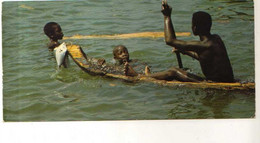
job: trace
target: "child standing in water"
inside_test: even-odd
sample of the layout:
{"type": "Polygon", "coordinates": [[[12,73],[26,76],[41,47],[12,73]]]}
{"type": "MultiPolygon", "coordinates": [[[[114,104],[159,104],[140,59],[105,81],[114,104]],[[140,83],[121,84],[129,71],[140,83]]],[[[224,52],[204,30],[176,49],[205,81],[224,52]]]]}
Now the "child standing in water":
{"type": "MultiPolygon", "coordinates": [[[[46,24],[43,29],[45,34],[49,37],[50,41],[50,43],[48,45],[49,50],[52,51],[61,44],[60,43],[58,40],[62,40],[63,36],[64,36],[61,28],[59,24],[55,22],[50,22],[46,24]]],[[[89,57],[88,60],[90,62],[93,64],[101,65],[105,63],[105,60],[102,58],[98,59],[89,57]]],[[[69,63],[68,52],[67,52],[65,56],[64,61],[62,65],[66,68],[67,68],[69,63]]]]}
{"type": "MultiPolygon", "coordinates": [[[[55,22],[51,22],[47,23],[44,27],[44,29],[43,29],[45,34],[49,37],[50,41],[50,43],[48,45],[49,50],[52,51],[61,44],[60,43],[58,40],[61,40],[63,37],[64,36],[61,28],[59,24],[55,22]]],[[[69,64],[68,52],[66,52],[64,60],[61,65],[63,65],[63,67],[67,68],[69,64]]]]}
{"type": "Polygon", "coordinates": [[[61,44],[57,41],[60,40],[64,37],[62,36],[64,36],[61,28],[59,24],[55,22],[51,22],[47,23],[44,27],[44,29],[43,29],[45,34],[49,37],[50,41],[50,43],[48,45],[49,50],[53,51],[54,48],[59,46],[61,44]]]}

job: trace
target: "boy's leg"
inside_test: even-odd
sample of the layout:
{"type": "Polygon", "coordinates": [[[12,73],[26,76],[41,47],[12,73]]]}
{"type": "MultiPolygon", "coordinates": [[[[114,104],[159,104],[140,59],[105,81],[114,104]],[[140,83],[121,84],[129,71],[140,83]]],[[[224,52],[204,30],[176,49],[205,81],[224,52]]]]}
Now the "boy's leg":
{"type": "Polygon", "coordinates": [[[203,80],[204,79],[200,77],[189,73],[181,69],[177,68],[172,68],[166,71],[150,74],[148,76],[156,79],[163,80],[173,80],[186,81],[186,82],[190,81],[194,82],[198,82],[203,80]]]}

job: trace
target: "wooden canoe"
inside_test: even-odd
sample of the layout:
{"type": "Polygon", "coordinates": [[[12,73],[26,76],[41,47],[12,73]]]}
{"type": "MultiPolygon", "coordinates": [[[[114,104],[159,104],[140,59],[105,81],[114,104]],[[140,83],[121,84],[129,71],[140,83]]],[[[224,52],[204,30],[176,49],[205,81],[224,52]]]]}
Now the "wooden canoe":
{"type": "Polygon", "coordinates": [[[180,87],[187,87],[207,89],[212,89],[233,90],[255,90],[255,83],[250,82],[248,83],[242,83],[238,82],[234,83],[226,83],[206,82],[186,82],[174,81],[156,80],[156,79],[144,76],[131,77],[123,75],[122,71],[107,72],[107,71],[102,69],[102,66],[98,66],[97,64],[93,64],[88,61],[88,58],[79,45],[67,45],[67,47],[69,54],[74,61],[81,69],[90,74],[95,75],[99,75],[112,78],[121,79],[126,81],[137,82],[148,82],[165,86],[180,87]]]}

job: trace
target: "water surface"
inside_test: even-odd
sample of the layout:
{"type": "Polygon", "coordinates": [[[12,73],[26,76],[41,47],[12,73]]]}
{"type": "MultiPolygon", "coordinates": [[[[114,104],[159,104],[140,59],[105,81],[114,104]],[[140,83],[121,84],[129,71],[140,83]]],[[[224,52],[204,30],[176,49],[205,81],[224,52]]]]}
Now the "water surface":
{"type": "MultiPolygon", "coordinates": [[[[90,35],[115,34],[154,31],[163,31],[163,17],[160,11],[161,7],[159,0],[88,0],[83,2],[4,2],[2,10],[3,54],[3,112],[5,121],[56,121],[79,120],[107,120],[182,119],[229,118],[250,118],[255,116],[255,92],[228,91],[205,89],[166,87],[148,83],[130,83],[86,74],[71,60],[71,68],[58,70],[52,53],[47,48],[48,39],[43,32],[43,27],[47,22],[54,21],[60,24],[66,37],[77,34],[90,35]]],[[[200,10],[206,11],[212,15],[213,21],[212,32],[220,35],[225,43],[234,72],[235,78],[245,81],[254,81],[254,13],[253,1],[215,0],[176,0],[167,2],[173,7],[172,18],[177,32],[191,32],[191,17],[193,12],[200,10]]],[[[112,58],[112,50],[116,45],[123,44],[128,48],[131,58],[148,63],[152,68],[153,72],[165,70],[178,64],[175,55],[171,53],[171,48],[166,45],[163,38],[135,38],[120,40],[90,39],[86,40],[66,40],[81,46],[89,56],[105,58],[109,62],[112,58]]],[[[182,56],[183,64],[197,74],[202,75],[198,62],[186,56],[182,56]]],[[[198,40],[198,37],[191,36],[178,38],[185,40],[198,40]]]]}

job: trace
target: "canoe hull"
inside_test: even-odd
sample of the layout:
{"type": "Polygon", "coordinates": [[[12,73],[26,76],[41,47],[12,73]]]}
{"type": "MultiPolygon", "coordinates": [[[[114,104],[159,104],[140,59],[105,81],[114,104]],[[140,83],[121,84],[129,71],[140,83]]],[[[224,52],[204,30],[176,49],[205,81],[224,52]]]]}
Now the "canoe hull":
{"type": "Polygon", "coordinates": [[[97,69],[90,68],[90,66],[87,60],[86,54],[83,51],[80,46],[76,45],[68,45],[67,47],[69,54],[74,61],[81,69],[90,74],[95,75],[100,75],[108,77],[113,78],[119,79],[132,82],[148,82],[156,84],[165,86],[180,87],[190,87],[194,88],[213,89],[232,90],[255,90],[255,83],[249,82],[251,83],[240,83],[238,82],[234,83],[230,83],[202,82],[188,82],[172,81],[158,80],[153,78],[147,77],[131,77],[120,74],[114,74],[105,72],[101,70],[97,69]]]}

